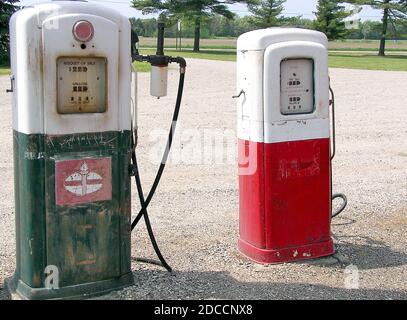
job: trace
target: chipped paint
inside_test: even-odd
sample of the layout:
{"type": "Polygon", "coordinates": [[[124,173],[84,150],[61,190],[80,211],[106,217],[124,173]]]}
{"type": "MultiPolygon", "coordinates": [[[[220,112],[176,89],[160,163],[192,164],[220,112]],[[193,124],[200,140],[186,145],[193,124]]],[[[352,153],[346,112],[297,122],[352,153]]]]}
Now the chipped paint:
{"type": "Polygon", "coordinates": [[[33,247],[32,242],[35,240],[32,238],[30,239],[29,240],[29,251],[31,256],[33,253],[33,247]]]}
{"type": "Polygon", "coordinates": [[[91,265],[92,265],[96,264],[96,259],[92,259],[94,260],[84,260],[77,263],[78,266],[91,265]]]}
{"type": "Polygon", "coordinates": [[[43,152],[34,152],[26,151],[24,154],[24,158],[28,160],[37,160],[45,158],[45,153],[43,152]]]}
{"type": "MultiPolygon", "coordinates": [[[[131,271],[129,223],[130,209],[130,178],[127,170],[131,156],[131,138],[130,85],[130,70],[129,66],[130,52],[130,26],[127,18],[95,4],[70,2],[60,3],[55,2],[31,7],[18,11],[10,21],[11,62],[12,72],[16,79],[13,103],[13,124],[16,238],[16,265],[15,280],[23,297],[40,299],[79,296],[85,292],[90,294],[133,283],[131,271]],[[56,60],[63,53],[73,56],[104,56],[108,61],[108,107],[105,113],[98,116],[91,114],[65,117],[57,112],[56,60]],[[55,163],[62,160],[97,158],[106,157],[111,159],[111,193],[109,199],[97,199],[92,202],[57,206],[55,192],[55,163]],[[100,38],[85,51],[78,46],[72,47],[72,25],[82,14],[86,14],[96,28],[107,30],[109,42],[100,38]],[[44,269],[51,264],[57,266],[61,273],[60,285],[63,290],[57,291],[45,289],[44,269]],[[57,20],[59,28],[46,28],[47,24],[57,20]],[[51,11],[57,14],[45,21],[51,11]]],[[[89,181],[101,174],[96,173],[83,180],[82,190],[89,191],[89,181]]]]}
{"type": "MultiPolygon", "coordinates": [[[[30,135],[14,132],[14,152],[16,204],[17,258],[17,273],[22,281],[32,288],[41,287],[45,280],[42,272],[47,264],[56,265],[61,272],[60,286],[62,287],[119,277],[131,271],[130,232],[130,177],[128,171],[120,168],[128,168],[131,156],[131,135],[130,131],[60,136],[30,135]],[[81,166],[84,161],[89,165],[89,171],[105,176],[92,167],[89,159],[107,158],[112,163],[108,166],[111,177],[111,191],[109,199],[87,203],[58,206],[56,202],[55,183],[55,162],[76,159],[81,166]],[[34,280],[34,275],[38,275],[34,280]]],[[[97,177],[93,174],[90,178],[97,177]]]]}

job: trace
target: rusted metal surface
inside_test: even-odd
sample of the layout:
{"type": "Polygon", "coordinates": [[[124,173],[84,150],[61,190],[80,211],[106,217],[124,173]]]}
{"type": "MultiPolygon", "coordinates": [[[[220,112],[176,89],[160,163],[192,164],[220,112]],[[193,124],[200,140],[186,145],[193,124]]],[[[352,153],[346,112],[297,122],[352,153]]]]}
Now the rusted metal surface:
{"type": "Polygon", "coordinates": [[[72,286],[106,280],[118,279],[131,273],[130,252],[130,217],[131,213],[129,168],[131,151],[131,131],[53,136],[37,135],[28,135],[14,132],[15,156],[16,223],[17,237],[17,270],[15,278],[30,288],[43,288],[45,284],[45,266],[55,265],[59,271],[59,286],[76,292],[72,286]],[[101,188],[96,190],[95,184],[103,184],[101,188]],[[83,175],[74,175],[82,170],[83,175]],[[61,192],[60,198],[56,197],[61,192]]]}
{"type": "Polygon", "coordinates": [[[16,237],[16,276],[24,282],[30,287],[37,288],[43,285],[43,273],[46,265],[45,248],[46,237],[45,224],[45,192],[44,175],[45,170],[44,165],[44,147],[42,135],[26,135],[14,132],[14,159],[15,207],[16,237]]]}

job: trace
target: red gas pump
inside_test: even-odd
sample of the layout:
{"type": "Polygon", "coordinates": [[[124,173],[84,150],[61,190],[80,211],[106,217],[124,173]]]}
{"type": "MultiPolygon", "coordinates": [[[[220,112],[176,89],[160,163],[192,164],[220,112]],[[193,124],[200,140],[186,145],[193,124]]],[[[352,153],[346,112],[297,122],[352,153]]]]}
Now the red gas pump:
{"type": "MultiPolygon", "coordinates": [[[[241,252],[258,263],[279,263],[327,256],[334,253],[334,246],[330,234],[331,210],[331,159],[334,148],[331,148],[331,137],[327,37],[320,32],[298,29],[274,28],[250,32],[243,35],[238,39],[238,88],[240,92],[238,109],[240,212],[240,231],[239,248],[241,252]]],[[[346,206],[346,197],[342,194],[333,196],[345,200],[340,211],[346,206]]]]}

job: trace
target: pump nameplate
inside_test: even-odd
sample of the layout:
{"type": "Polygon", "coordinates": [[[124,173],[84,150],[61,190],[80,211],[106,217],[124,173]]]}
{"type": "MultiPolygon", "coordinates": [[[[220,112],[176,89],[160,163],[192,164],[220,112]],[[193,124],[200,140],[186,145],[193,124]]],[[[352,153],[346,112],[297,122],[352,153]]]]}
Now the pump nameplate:
{"type": "Polygon", "coordinates": [[[67,205],[85,203],[89,203],[99,201],[107,201],[112,199],[112,161],[110,157],[104,158],[89,158],[77,160],[66,160],[56,161],[55,168],[55,183],[56,205],[67,205]]]}
{"type": "Polygon", "coordinates": [[[57,104],[58,113],[62,114],[85,113],[102,113],[106,111],[107,107],[107,59],[98,57],[60,57],[57,61],[57,80],[58,87],[57,92],[58,106],[57,104]]]}

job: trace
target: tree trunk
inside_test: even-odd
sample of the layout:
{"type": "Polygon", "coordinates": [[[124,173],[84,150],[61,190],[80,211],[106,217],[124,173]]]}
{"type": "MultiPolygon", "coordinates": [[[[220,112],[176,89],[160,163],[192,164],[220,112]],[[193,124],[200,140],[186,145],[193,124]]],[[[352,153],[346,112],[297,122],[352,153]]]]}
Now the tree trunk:
{"type": "MultiPolygon", "coordinates": [[[[385,56],[385,50],[387,33],[389,14],[389,10],[387,7],[384,9],[382,29],[382,33],[380,41],[379,56],[385,56]]],[[[390,0],[386,0],[384,4],[388,4],[390,0]]]]}
{"type": "Polygon", "coordinates": [[[201,21],[200,17],[198,18],[196,18],[195,23],[194,43],[194,47],[193,51],[195,52],[199,52],[200,50],[200,37],[201,21]]]}

